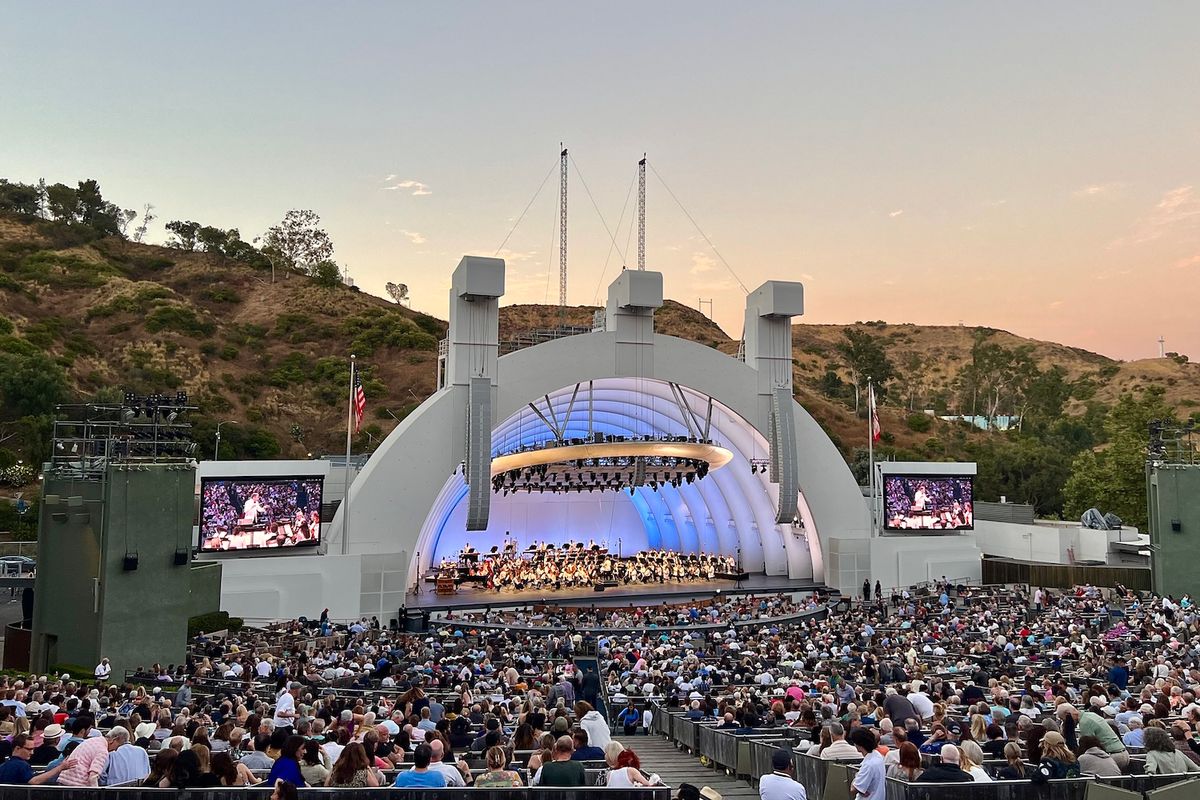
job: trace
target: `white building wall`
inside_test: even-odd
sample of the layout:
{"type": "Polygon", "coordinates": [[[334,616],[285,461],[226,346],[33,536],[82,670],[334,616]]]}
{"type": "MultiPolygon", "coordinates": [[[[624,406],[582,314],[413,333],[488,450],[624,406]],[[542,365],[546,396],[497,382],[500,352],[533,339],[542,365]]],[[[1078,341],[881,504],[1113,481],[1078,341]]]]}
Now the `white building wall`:
{"type": "Polygon", "coordinates": [[[871,540],[870,559],[872,573],[885,588],[904,587],[945,576],[950,579],[965,578],[978,582],[982,577],[982,554],[978,544],[976,531],[950,535],[929,536],[913,535],[900,535],[877,537],[871,540]]]}

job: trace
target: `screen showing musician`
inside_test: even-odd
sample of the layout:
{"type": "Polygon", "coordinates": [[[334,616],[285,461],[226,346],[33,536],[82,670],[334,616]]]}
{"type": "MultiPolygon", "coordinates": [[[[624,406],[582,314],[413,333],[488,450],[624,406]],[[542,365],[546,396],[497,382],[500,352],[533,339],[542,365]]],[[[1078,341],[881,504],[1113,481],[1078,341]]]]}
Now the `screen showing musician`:
{"type": "Polygon", "coordinates": [[[323,486],[323,477],[312,477],[209,479],[202,480],[201,493],[200,548],[203,552],[231,552],[273,548],[286,548],[318,545],[320,541],[320,516],[323,486]]]}
{"type": "Polygon", "coordinates": [[[964,476],[885,475],[883,481],[885,518],[884,529],[890,531],[921,530],[973,530],[973,477],[964,476]]]}

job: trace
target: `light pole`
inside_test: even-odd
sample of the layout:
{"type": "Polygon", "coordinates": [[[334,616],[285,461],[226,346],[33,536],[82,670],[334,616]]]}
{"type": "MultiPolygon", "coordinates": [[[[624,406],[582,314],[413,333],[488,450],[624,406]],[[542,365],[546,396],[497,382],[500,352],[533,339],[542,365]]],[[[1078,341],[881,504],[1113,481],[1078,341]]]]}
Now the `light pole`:
{"type": "Polygon", "coordinates": [[[215,437],[214,461],[219,461],[219,449],[221,438],[221,426],[225,424],[237,424],[237,420],[227,420],[218,423],[216,430],[215,437]]]}

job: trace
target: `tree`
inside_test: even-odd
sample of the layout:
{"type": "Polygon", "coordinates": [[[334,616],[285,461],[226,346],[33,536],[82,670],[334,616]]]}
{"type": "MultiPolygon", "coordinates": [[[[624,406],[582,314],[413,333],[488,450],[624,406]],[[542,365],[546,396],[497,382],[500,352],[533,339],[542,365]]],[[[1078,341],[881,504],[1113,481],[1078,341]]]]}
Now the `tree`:
{"type": "Polygon", "coordinates": [[[341,283],[341,271],[337,264],[332,261],[326,260],[315,265],[311,270],[311,274],[316,284],[325,288],[333,288],[337,286],[341,283]]]}
{"type": "Polygon", "coordinates": [[[977,463],[976,496],[982,499],[994,500],[1003,495],[1011,501],[1033,505],[1039,516],[1061,516],[1064,504],[1063,487],[1071,472],[1071,454],[1056,443],[1043,441],[1030,435],[992,441],[973,454],[977,463]]]}
{"type": "Polygon", "coordinates": [[[52,414],[55,405],[62,402],[67,392],[66,376],[61,367],[47,355],[36,352],[29,355],[3,354],[0,358],[0,406],[7,415],[13,417],[27,417],[52,414]]]}
{"type": "Polygon", "coordinates": [[[77,220],[78,210],[78,199],[76,189],[61,183],[57,183],[47,187],[46,192],[47,209],[51,219],[61,222],[73,222],[77,220]]]}
{"type": "Polygon", "coordinates": [[[334,251],[334,247],[328,233],[319,227],[320,217],[312,210],[289,210],[279,225],[270,227],[264,237],[264,250],[269,249],[278,253],[285,265],[312,275],[318,265],[331,259],[334,251]]]}
{"type": "Polygon", "coordinates": [[[41,196],[37,186],[19,183],[11,183],[5,179],[0,179],[0,210],[32,216],[39,214],[41,203],[41,196]]]}
{"type": "Polygon", "coordinates": [[[157,218],[152,212],[154,208],[153,204],[146,203],[143,210],[141,222],[134,232],[133,241],[141,243],[146,235],[150,222],[157,218]]]}
{"type": "Polygon", "coordinates": [[[854,391],[855,408],[856,414],[860,408],[860,393],[866,386],[869,378],[876,388],[876,396],[882,398],[886,393],[886,384],[894,375],[893,367],[880,340],[867,332],[852,328],[844,328],[843,333],[845,340],[836,346],[845,367],[849,370],[854,391]]]}
{"type": "Polygon", "coordinates": [[[1149,441],[1149,423],[1153,420],[1174,421],[1173,411],[1164,401],[1164,390],[1160,387],[1152,387],[1139,396],[1124,394],[1108,412],[1104,421],[1104,432],[1108,441],[1102,448],[1081,453],[1072,461],[1071,474],[1064,488],[1065,509],[1067,514],[1077,517],[1092,506],[1114,513],[1126,523],[1145,531],[1147,525],[1146,482],[1145,466],[1149,441]]]}
{"type": "Polygon", "coordinates": [[[906,354],[902,362],[902,374],[905,391],[907,395],[907,406],[909,411],[916,411],[917,401],[922,398],[928,367],[928,361],[919,352],[913,351],[906,354]]]}
{"type": "Polygon", "coordinates": [[[201,227],[199,223],[191,221],[183,221],[175,220],[167,223],[165,227],[168,232],[173,234],[175,238],[167,241],[167,246],[178,249],[189,251],[195,251],[198,233],[201,227]]]}
{"type": "Polygon", "coordinates": [[[103,199],[99,183],[93,179],[78,182],[76,193],[79,221],[103,235],[122,235],[121,217],[125,213],[116,205],[103,199]]]}
{"type": "Polygon", "coordinates": [[[398,284],[391,282],[387,282],[385,288],[390,297],[399,305],[405,305],[409,298],[409,292],[407,284],[398,284]]]}

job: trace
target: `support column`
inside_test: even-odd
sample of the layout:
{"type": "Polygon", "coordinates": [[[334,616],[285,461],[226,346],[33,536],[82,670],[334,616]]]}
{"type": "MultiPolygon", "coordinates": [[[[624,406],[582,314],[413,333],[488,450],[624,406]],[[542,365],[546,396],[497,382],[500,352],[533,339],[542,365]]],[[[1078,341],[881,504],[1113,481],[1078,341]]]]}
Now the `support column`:
{"type": "Polygon", "coordinates": [[[776,523],[791,524],[797,513],[798,474],[799,470],[796,449],[793,395],[791,317],[803,314],[803,285],[795,282],[767,281],[747,297],[745,317],[745,360],[758,374],[757,392],[760,419],[767,422],[766,428],[770,433],[770,480],[779,485],[776,523]]]}
{"type": "Polygon", "coordinates": [[[464,442],[462,459],[465,463],[464,477],[469,486],[467,530],[485,530],[488,523],[491,493],[490,478],[492,411],[495,405],[498,380],[498,300],[504,295],[504,263],[503,259],[465,256],[453,273],[450,297],[450,313],[446,367],[446,384],[454,391],[459,409],[451,442],[464,442]]]}
{"type": "Polygon", "coordinates": [[[653,354],[654,312],[663,305],[663,278],[660,272],[624,270],[609,287],[606,311],[606,330],[616,333],[616,373],[620,376],[650,376],[654,374],[653,354]]]}

